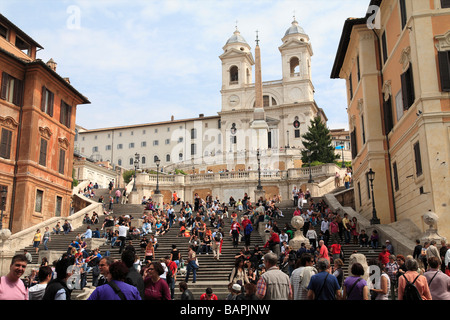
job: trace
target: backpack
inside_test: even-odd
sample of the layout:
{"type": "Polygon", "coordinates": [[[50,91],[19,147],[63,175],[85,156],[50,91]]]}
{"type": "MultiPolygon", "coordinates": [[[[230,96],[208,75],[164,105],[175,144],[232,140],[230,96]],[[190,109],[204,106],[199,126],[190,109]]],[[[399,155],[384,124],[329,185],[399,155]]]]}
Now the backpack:
{"type": "Polygon", "coordinates": [[[247,235],[252,233],[253,229],[252,225],[249,223],[245,228],[244,233],[247,235]]]}
{"type": "Polygon", "coordinates": [[[220,242],[222,237],[221,238],[221,234],[220,232],[216,232],[214,238],[215,241],[220,242]]]}
{"type": "Polygon", "coordinates": [[[404,274],[403,276],[407,283],[406,283],[403,296],[403,300],[412,300],[410,301],[417,300],[422,300],[422,298],[417,288],[414,284],[417,279],[419,276],[419,275],[416,277],[412,283],[408,281],[404,274]]]}
{"type": "Polygon", "coordinates": [[[166,281],[169,286],[172,283],[173,279],[173,274],[169,266],[167,266],[168,270],[166,273],[166,281]]]}

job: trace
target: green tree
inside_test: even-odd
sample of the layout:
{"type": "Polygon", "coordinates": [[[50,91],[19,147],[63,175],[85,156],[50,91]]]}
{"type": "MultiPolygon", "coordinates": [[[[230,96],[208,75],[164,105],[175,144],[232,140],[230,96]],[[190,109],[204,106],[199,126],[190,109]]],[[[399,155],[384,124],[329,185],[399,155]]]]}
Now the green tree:
{"type": "Polygon", "coordinates": [[[302,135],[303,140],[303,144],[305,148],[302,152],[302,160],[304,163],[313,162],[332,163],[341,156],[335,154],[329,129],[326,126],[321,120],[320,116],[316,116],[315,118],[310,121],[310,125],[308,128],[308,132],[302,135]],[[308,154],[309,150],[311,153],[309,157],[308,154]]]}
{"type": "Polygon", "coordinates": [[[127,184],[131,181],[131,179],[134,175],[135,174],[135,170],[127,170],[123,172],[123,175],[124,183],[127,184]]]}

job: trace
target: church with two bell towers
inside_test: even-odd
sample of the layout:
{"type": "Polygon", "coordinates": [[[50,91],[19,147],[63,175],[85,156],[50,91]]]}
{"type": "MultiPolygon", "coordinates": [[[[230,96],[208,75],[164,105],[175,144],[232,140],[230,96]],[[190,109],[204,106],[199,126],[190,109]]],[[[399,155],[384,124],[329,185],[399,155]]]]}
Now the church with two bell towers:
{"type": "Polygon", "coordinates": [[[202,114],[195,118],[175,120],[174,116],[168,121],[110,128],[88,130],[78,126],[75,148],[78,153],[95,161],[107,161],[130,170],[134,166],[135,153],[141,156],[140,166],[143,170],[155,168],[154,160],[159,159],[164,172],[169,172],[173,169],[189,169],[195,172],[214,172],[226,170],[255,170],[257,153],[262,160],[261,167],[270,170],[284,170],[301,166],[302,135],[307,131],[312,119],[318,115],[326,122],[325,112],[314,101],[314,88],[311,78],[311,59],[313,52],[309,37],[294,18],[290,26],[285,32],[278,48],[281,55],[282,79],[262,82],[262,76],[260,46],[257,33],[254,51],[237,28],[222,48],[223,52],[219,57],[222,64],[221,107],[216,116],[207,117],[202,114]]]}
{"type": "Polygon", "coordinates": [[[327,119],[322,109],[318,107],[314,99],[314,88],[311,78],[311,59],[313,52],[309,37],[295,19],[281,39],[282,43],[278,48],[281,54],[281,61],[282,79],[262,82],[261,77],[261,60],[258,35],[256,41],[255,56],[253,56],[250,46],[237,29],[223,47],[223,54],[219,57],[222,62],[222,107],[219,113],[225,142],[231,144],[230,151],[237,150],[251,150],[259,149],[261,153],[270,150],[270,155],[277,155],[277,162],[272,162],[271,169],[278,169],[282,170],[295,166],[294,161],[299,159],[301,150],[303,146],[301,136],[307,131],[311,119],[318,115],[326,123],[327,119]],[[257,139],[251,138],[257,135],[257,139]]]}

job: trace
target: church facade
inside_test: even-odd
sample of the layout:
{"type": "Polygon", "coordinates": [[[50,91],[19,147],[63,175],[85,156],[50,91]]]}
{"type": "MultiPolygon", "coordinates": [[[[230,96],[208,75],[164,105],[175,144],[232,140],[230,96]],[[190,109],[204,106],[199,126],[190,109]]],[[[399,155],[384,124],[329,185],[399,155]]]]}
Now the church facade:
{"type": "Polygon", "coordinates": [[[327,122],[326,114],[317,105],[314,99],[314,87],[311,80],[311,59],[313,52],[309,37],[295,19],[285,32],[280,45],[282,79],[262,82],[258,39],[253,56],[251,47],[237,29],[223,46],[223,53],[219,56],[222,66],[222,85],[221,89],[222,105],[216,116],[205,116],[201,114],[197,118],[177,119],[172,115],[172,120],[145,124],[88,130],[78,126],[74,149],[80,154],[95,161],[107,161],[128,169],[134,169],[137,158],[140,169],[156,169],[155,160],[160,159],[160,168],[165,172],[181,169],[188,173],[199,173],[229,171],[255,170],[257,165],[256,158],[257,151],[261,156],[261,168],[267,170],[283,170],[301,166],[302,135],[307,131],[311,120],[317,115],[327,122]]]}

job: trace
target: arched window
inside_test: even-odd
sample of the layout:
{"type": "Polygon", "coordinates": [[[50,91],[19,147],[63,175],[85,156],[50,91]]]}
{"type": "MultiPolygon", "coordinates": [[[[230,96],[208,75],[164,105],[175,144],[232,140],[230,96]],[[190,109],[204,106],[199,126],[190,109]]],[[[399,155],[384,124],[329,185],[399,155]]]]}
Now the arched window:
{"type": "Polygon", "coordinates": [[[295,76],[299,76],[300,74],[300,70],[299,65],[300,65],[298,57],[294,57],[290,59],[290,73],[291,77],[295,76]]]}
{"type": "Polygon", "coordinates": [[[171,160],[170,154],[167,154],[166,157],[166,162],[170,162],[171,161],[170,158],[171,160]]]}
{"type": "MultiPolygon", "coordinates": [[[[277,106],[277,102],[276,100],[273,96],[269,95],[264,95],[263,98],[263,107],[277,106]]],[[[255,103],[254,101],[253,107],[255,107],[255,103]]]]}
{"type": "Polygon", "coordinates": [[[154,162],[156,162],[159,158],[156,154],[154,157],[154,162]]]}
{"type": "Polygon", "coordinates": [[[142,156],[141,161],[142,164],[146,164],[146,157],[144,156],[142,156]]]}
{"type": "Polygon", "coordinates": [[[239,80],[238,73],[238,67],[236,66],[232,66],[230,69],[230,84],[237,84],[239,80]]]}
{"type": "Polygon", "coordinates": [[[182,161],[183,159],[183,153],[179,153],[179,161],[182,161]]]}

